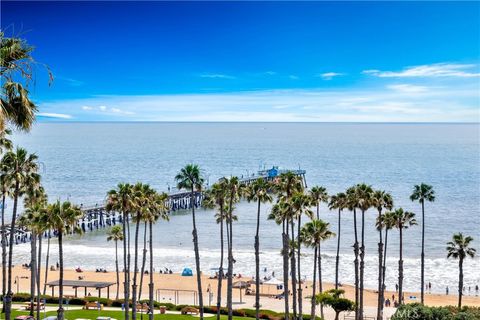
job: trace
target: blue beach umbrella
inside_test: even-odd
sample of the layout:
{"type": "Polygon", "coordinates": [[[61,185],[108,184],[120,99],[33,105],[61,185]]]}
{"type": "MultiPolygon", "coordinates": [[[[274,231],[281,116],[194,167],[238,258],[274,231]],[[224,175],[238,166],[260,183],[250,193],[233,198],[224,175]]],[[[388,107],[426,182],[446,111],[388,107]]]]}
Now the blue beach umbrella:
{"type": "Polygon", "coordinates": [[[184,268],[182,272],[182,276],[193,276],[193,273],[191,269],[189,268],[184,268]]]}

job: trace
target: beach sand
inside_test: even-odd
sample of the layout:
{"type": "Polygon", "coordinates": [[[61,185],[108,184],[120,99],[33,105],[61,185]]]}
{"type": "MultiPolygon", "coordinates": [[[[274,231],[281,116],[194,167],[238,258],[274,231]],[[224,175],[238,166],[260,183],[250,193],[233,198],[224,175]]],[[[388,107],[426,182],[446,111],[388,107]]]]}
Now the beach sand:
{"type": "MultiPolygon", "coordinates": [[[[178,274],[164,274],[154,273],[155,293],[155,299],[160,302],[168,302],[180,304],[191,304],[195,303],[193,292],[183,291],[174,292],[177,290],[197,290],[196,276],[185,277],[178,274]]],[[[65,270],[64,280],[78,280],[80,276],[89,281],[116,282],[116,273],[111,271],[106,273],[98,273],[94,271],[84,271],[80,274],[74,270],[65,270]]],[[[205,305],[216,305],[217,280],[202,276],[203,295],[205,305]]],[[[434,306],[457,305],[457,295],[425,294],[426,305],[434,306]]],[[[13,271],[13,277],[19,277],[18,292],[29,292],[30,284],[30,270],[16,265],[13,271]]],[[[234,308],[253,308],[255,296],[245,295],[245,290],[242,290],[242,302],[240,302],[240,290],[235,288],[233,293],[234,301],[234,308]]],[[[366,315],[375,317],[377,300],[377,295],[374,290],[365,290],[364,302],[366,315]]],[[[261,296],[261,308],[283,312],[284,305],[283,301],[267,296],[261,296]]],[[[462,304],[470,306],[480,306],[480,297],[465,295],[462,304]]],[[[421,295],[417,292],[405,292],[406,303],[419,301],[421,295]]],[[[148,299],[148,289],[149,275],[144,275],[141,299],[148,299]]],[[[280,293],[275,286],[262,285],[261,292],[272,295],[280,293]]],[[[354,301],[354,287],[347,285],[341,286],[345,291],[345,296],[354,301]]],[[[311,295],[311,281],[304,284],[303,297],[311,295]]],[[[59,271],[49,271],[48,281],[58,280],[59,271]]],[[[304,298],[303,313],[310,314],[310,301],[304,298]]],[[[116,283],[110,288],[109,299],[116,299],[116,283]]],[[[74,296],[75,292],[74,288],[64,287],[65,296],[74,296]]],[[[226,279],[222,289],[222,306],[226,300],[226,279]]],[[[98,296],[99,292],[95,289],[91,288],[87,290],[87,295],[98,296]]],[[[123,274],[120,272],[120,290],[119,297],[122,298],[123,286],[123,274]]],[[[395,308],[386,308],[385,315],[389,316],[394,313],[395,308]]],[[[324,283],[324,291],[334,287],[332,283],[324,283]]],[[[84,297],[85,293],[83,288],[79,288],[77,292],[79,297],[84,297]]],[[[397,297],[396,292],[386,292],[386,298],[391,298],[393,294],[397,297]]],[[[103,289],[101,293],[101,297],[107,297],[107,290],[103,289]]],[[[12,284],[13,293],[17,293],[17,284],[12,284]]],[[[326,310],[327,320],[332,315],[331,310],[326,310]]],[[[47,287],[46,294],[52,295],[52,289],[47,287]]],[[[234,282],[241,280],[247,281],[251,278],[234,279],[234,282]]],[[[44,271],[42,268],[42,286],[44,282],[43,276],[44,271]]],[[[58,287],[54,293],[58,295],[58,287]]]]}

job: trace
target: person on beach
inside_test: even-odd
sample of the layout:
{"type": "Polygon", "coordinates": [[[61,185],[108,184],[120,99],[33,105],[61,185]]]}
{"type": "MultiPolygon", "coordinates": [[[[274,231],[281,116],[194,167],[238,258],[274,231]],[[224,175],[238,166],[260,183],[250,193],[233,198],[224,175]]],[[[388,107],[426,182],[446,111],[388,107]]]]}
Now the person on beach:
{"type": "Polygon", "coordinates": [[[446,295],[449,295],[449,288],[447,285],[446,290],[446,295]]]}

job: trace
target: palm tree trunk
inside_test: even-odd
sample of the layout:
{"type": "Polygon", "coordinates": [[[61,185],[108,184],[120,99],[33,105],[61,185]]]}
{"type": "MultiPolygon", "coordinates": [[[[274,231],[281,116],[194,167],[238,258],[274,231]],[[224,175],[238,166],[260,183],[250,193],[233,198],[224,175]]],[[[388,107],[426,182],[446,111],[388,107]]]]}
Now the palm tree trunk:
{"type": "Polygon", "coordinates": [[[138,298],[139,302],[141,299],[142,291],[144,274],[145,270],[146,260],[146,255],[147,251],[146,247],[147,233],[147,223],[145,220],[144,225],[144,238],[143,249],[142,264],[140,277],[140,281],[138,298]]]}
{"type": "Polygon", "coordinates": [[[38,236],[38,257],[37,266],[38,264],[37,271],[37,279],[36,277],[37,283],[37,296],[36,315],[36,320],[40,320],[40,307],[41,293],[40,289],[41,281],[40,283],[41,267],[42,246],[42,232],[40,232],[38,236]]]}
{"type": "MultiPolygon", "coordinates": [[[[382,280],[382,274],[383,270],[382,265],[383,257],[382,259],[383,253],[382,227],[381,229],[380,227],[379,233],[378,254],[378,290],[377,311],[377,318],[378,320],[382,320],[383,318],[383,303],[384,297],[383,299],[382,280]]],[[[381,221],[382,213],[380,209],[379,211],[378,220],[381,221]]]]}
{"type": "Polygon", "coordinates": [[[50,230],[48,231],[47,244],[47,248],[45,266],[45,276],[43,290],[43,295],[46,295],[46,290],[49,268],[48,264],[49,264],[50,246],[50,230]]]}
{"type": "Polygon", "coordinates": [[[425,255],[424,252],[425,232],[425,224],[424,205],[424,200],[421,201],[422,207],[422,235],[421,254],[421,303],[423,306],[424,302],[424,259],[425,255]]]}
{"type": "Polygon", "coordinates": [[[297,229],[297,242],[298,246],[297,251],[297,263],[298,285],[298,318],[301,320],[303,319],[302,315],[303,311],[302,290],[303,291],[302,287],[301,268],[301,243],[300,239],[301,219],[301,215],[299,215],[297,229]]]}
{"type": "Polygon", "coordinates": [[[135,320],[137,311],[136,307],[137,301],[137,285],[138,263],[138,240],[140,221],[140,213],[137,213],[136,225],[135,229],[134,248],[134,270],[132,286],[132,320],[135,320]]]}
{"type": "Polygon", "coordinates": [[[220,319],[221,299],[222,295],[223,269],[224,251],[224,232],[223,227],[224,223],[223,216],[223,205],[220,209],[221,220],[220,221],[220,245],[221,249],[220,258],[220,264],[218,274],[217,296],[217,320],[221,320],[220,319]]]}
{"type": "Polygon", "coordinates": [[[402,233],[403,227],[404,226],[400,225],[399,231],[400,236],[399,253],[399,277],[398,281],[399,291],[399,298],[398,296],[399,301],[399,305],[403,305],[403,231],[402,233]]]}
{"type": "Polygon", "coordinates": [[[58,234],[59,256],[59,265],[60,269],[59,278],[59,308],[57,312],[57,318],[58,320],[62,320],[64,319],[63,298],[63,279],[64,275],[63,262],[63,232],[62,230],[58,230],[58,234]]]}
{"type": "Polygon", "coordinates": [[[316,281],[317,265],[317,261],[318,249],[315,245],[314,251],[313,274],[313,278],[311,304],[311,314],[310,319],[313,320],[315,319],[316,303],[315,299],[316,293],[316,281]]]}
{"type": "Polygon", "coordinates": [[[201,274],[200,261],[198,241],[198,237],[196,225],[195,212],[195,195],[193,187],[191,190],[191,203],[192,213],[193,231],[192,231],[194,247],[195,256],[196,270],[197,283],[199,303],[200,315],[200,320],[203,320],[203,312],[204,314],[203,305],[203,298],[202,287],[201,274]]]}
{"type": "MultiPolygon", "coordinates": [[[[318,262],[319,288],[319,292],[320,294],[323,293],[323,287],[322,270],[322,266],[321,247],[321,243],[318,243],[318,262]]],[[[323,304],[320,304],[320,315],[322,319],[324,319],[324,315],[323,304]]]]}
{"type": "Polygon", "coordinates": [[[5,203],[6,197],[4,192],[2,195],[2,200],[1,223],[1,235],[2,257],[2,299],[3,303],[2,304],[2,313],[5,312],[5,301],[4,301],[6,294],[7,271],[7,254],[6,245],[7,241],[5,225],[5,203]]]}
{"type": "Polygon", "coordinates": [[[30,244],[31,248],[30,275],[30,304],[29,315],[33,317],[34,315],[34,307],[33,309],[35,295],[36,275],[36,267],[37,263],[36,258],[37,254],[36,245],[36,236],[32,231],[31,233],[31,239],[30,244]]]}
{"type": "Polygon", "coordinates": [[[385,286],[386,268],[387,253],[388,235],[388,228],[386,228],[385,233],[385,242],[383,258],[382,273],[382,285],[381,289],[382,293],[382,298],[384,298],[385,294],[385,286]]]}
{"type": "Polygon", "coordinates": [[[364,271],[365,263],[364,265],[365,251],[365,241],[364,243],[365,237],[365,210],[362,210],[361,232],[361,238],[360,259],[360,297],[359,314],[359,318],[363,320],[364,312],[364,304],[363,300],[364,296],[364,271]]]}
{"type": "Polygon", "coordinates": [[[118,240],[115,240],[115,257],[116,275],[116,300],[118,300],[119,296],[119,274],[118,257],[118,240]]]}
{"type": "MultiPolygon", "coordinates": [[[[233,285],[233,219],[229,219],[230,221],[229,220],[230,235],[229,233],[230,240],[228,263],[228,274],[229,272],[227,283],[227,289],[228,311],[228,320],[232,320],[233,316],[233,299],[232,295],[233,285]]],[[[230,217],[232,217],[232,212],[230,212],[230,217]]]]}
{"type": "Polygon", "coordinates": [[[463,276],[464,278],[463,271],[463,259],[460,255],[459,260],[459,279],[458,298],[458,311],[460,312],[462,305],[463,286],[463,276]]]}
{"type": "Polygon", "coordinates": [[[8,258],[8,272],[7,289],[7,293],[5,301],[5,316],[6,320],[11,320],[11,307],[13,294],[12,289],[12,269],[13,265],[12,261],[13,257],[13,248],[15,231],[17,210],[19,193],[19,185],[18,180],[15,184],[14,195],[14,201],[13,206],[12,219],[10,227],[9,243],[8,258]]]}
{"type": "Polygon", "coordinates": [[[354,236],[355,240],[354,245],[354,253],[355,257],[354,261],[355,273],[355,316],[356,320],[363,320],[359,318],[358,302],[359,304],[359,276],[358,272],[359,266],[359,262],[358,258],[359,254],[359,245],[358,241],[357,224],[356,213],[356,209],[353,210],[354,218],[354,236]]]}
{"type": "MultiPolygon", "coordinates": [[[[291,255],[290,259],[291,265],[292,289],[292,295],[293,293],[292,299],[293,319],[297,319],[297,283],[296,264],[295,253],[295,249],[293,246],[291,249],[291,255]]],[[[291,238],[292,245],[295,240],[294,229],[294,225],[293,218],[290,223],[291,229],[291,238]]],[[[289,248],[290,250],[290,245],[289,248]]]]}
{"type": "Polygon", "coordinates": [[[284,220],[282,223],[283,230],[282,234],[283,248],[283,269],[284,289],[285,311],[285,320],[289,320],[289,283],[288,279],[289,275],[288,252],[288,243],[289,239],[288,228],[288,220],[284,220]]]}
{"type": "Polygon", "coordinates": [[[255,311],[256,319],[259,319],[260,297],[260,270],[259,247],[259,236],[260,218],[260,214],[261,202],[262,201],[258,200],[257,215],[257,219],[255,239],[255,246],[254,244],[255,250],[255,311]]]}
{"type": "Polygon", "coordinates": [[[123,233],[123,244],[124,266],[124,300],[125,316],[125,320],[129,320],[130,317],[129,312],[129,266],[130,262],[129,251],[129,234],[128,217],[128,213],[124,212],[122,221],[123,229],[122,227],[123,233]]]}
{"type": "Polygon", "coordinates": [[[341,209],[339,209],[338,212],[338,225],[337,244],[336,257],[335,276],[335,289],[338,289],[339,283],[339,252],[340,248],[341,222],[341,209]]]}
{"type": "Polygon", "coordinates": [[[149,281],[150,279],[149,286],[149,320],[153,320],[154,316],[154,292],[153,271],[153,238],[152,225],[152,221],[149,221],[149,236],[150,258],[150,264],[149,281]]]}

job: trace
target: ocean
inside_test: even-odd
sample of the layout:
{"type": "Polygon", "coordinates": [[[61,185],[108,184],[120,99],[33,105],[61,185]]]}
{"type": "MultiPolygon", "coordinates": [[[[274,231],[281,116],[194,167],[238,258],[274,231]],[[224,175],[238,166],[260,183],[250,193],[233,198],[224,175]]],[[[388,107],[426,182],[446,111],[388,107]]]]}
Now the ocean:
{"type": "MultiPolygon", "coordinates": [[[[458,262],[446,259],[446,243],[456,231],[475,237],[473,244],[480,252],[480,124],[393,124],[307,123],[38,123],[29,134],[15,133],[14,142],[39,156],[43,181],[51,201],[68,199],[78,204],[91,205],[103,203],[107,192],[121,182],[145,182],[163,192],[175,186],[174,176],[186,163],[196,163],[202,168],[205,179],[210,185],[223,176],[246,176],[264,168],[275,166],[288,169],[305,169],[308,186],[322,185],[333,195],[355,184],[363,182],[393,194],[395,205],[414,212],[421,223],[421,206],[408,200],[414,185],[424,182],[433,186],[436,193],[436,202],[426,204],[426,281],[431,282],[433,292],[445,292],[446,285],[454,293],[458,279],[458,262]]],[[[167,268],[179,273],[185,267],[194,267],[190,212],[176,212],[168,222],[160,221],[154,227],[154,261],[156,269],[167,268]]],[[[104,268],[114,270],[114,244],[106,241],[106,229],[68,238],[65,247],[65,266],[87,269],[104,268]]],[[[254,274],[254,241],[256,205],[242,201],[237,207],[238,222],[234,224],[234,272],[249,275],[254,274]]],[[[219,265],[219,226],[215,223],[213,210],[200,210],[197,215],[202,269],[208,273],[219,265]]],[[[261,268],[281,277],[281,228],[266,219],[271,205],[262,205],[261,238],[261,268]]],[[[414,226],[404,232],[405,289],[419,291],[421,226],[414,226]]],[[[353,283],[353,216],[346,210],[342,218],[340,279],[342,283],[353,283]]],[[[377,212],[371,209],[366,216],[366,288],[376,288],[377,266],[376,253],[378,234],[373,226],[377,212]]],[[[387,289],[392,289],[397,281],[398,251],[398,231],[391,231],[389,235],[387,273],[387,289]]],[[[332,282],[334,278],[336,238],[322,244],[324,280],[332,282]]],[[[480,285],[480,261],[479,257],[465,261],[465,286],[480,285]]],[[[311,279],[313,251],[303,248],[302,273],[311,279]]],[[[333,232],[337,230],[337,214],[323,205],[320,212],[321,218],[329,222],[333,232]]],[[[29,245],[23,244],[15,247],[15,263],[24,263],[29,261],[29,245]]],[[[52,261],[56,261],[57,247],[53,239],[52,261]]],[[[10,216],[11,204],[6,211],[10,216]]]]}

